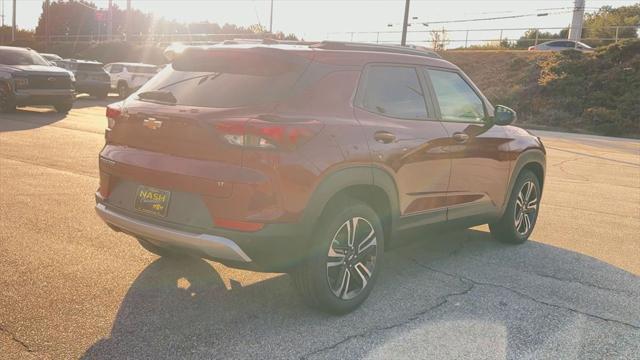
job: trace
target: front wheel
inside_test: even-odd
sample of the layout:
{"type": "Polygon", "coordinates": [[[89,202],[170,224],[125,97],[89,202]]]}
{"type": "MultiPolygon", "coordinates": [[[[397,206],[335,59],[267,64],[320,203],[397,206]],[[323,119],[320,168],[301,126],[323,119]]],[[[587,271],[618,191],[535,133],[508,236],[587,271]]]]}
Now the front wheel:
{"type": "Polygon", "coordinates": [[[16,105],[9,85],[5,83],[0,83],[0,113],[8,113],[16,111],[16,105]]]}
{"type": "Polygon", "coordinates": [[[378,216],[366,203],[353,199],[346,199],[340,203],[327,209],[322,217],[314,235],[312,252],[310,258],[292,273],[293,283],[305,302],[313,307],[335,314],[343,314],[355,310],[369,295],[379,272],[384,249],[384,236],[382,224],[378,216]]]}
{"type": "Polygon", "coordinates": [[[541,190],[539,180],[535,174],[528,170],[523,170],[519,175],[517,179],[508,202],[507,207],[501,219],[497,222],[489,225],[492,235],[501,242],[518,244],[526,241],[532,232],[537,220],[541,190]]]}
{"type": "Polygon", "coordinates": [[[73,106],[73,102],[64,102],[62,103],[54,104],[54,107],[57,112],[62,114],[66,114],[71,110],[73,106]]]}

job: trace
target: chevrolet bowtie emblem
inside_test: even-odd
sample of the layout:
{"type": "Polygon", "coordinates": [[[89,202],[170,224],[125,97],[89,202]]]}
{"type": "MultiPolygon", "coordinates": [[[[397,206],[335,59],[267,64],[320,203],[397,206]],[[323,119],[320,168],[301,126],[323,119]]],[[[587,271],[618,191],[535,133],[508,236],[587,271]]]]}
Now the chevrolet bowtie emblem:
{"type": "Polygon", "coordinates": [[[154,130],[155,130],[159,129],[162,125],[162,121],[155,119],[157,118],[150,118],[152,117],[148,118],[143,120],[143,126],[144,126],[149,129],[154,130]]]}
{"type": "Polygon", "coordinates": [[[49,77],[46,79],[50,82],[52,82],[56,81],[56,78],[55,77],[49,77]]]}

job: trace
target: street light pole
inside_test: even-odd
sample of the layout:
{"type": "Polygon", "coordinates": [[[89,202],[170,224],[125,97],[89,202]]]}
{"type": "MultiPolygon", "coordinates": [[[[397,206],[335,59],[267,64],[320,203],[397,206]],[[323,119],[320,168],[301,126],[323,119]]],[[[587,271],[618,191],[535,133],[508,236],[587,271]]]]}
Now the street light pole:
{"type": "Polygon", "coordinates": [[[410,1],[411,0],[406,0],[405,7],[403,25],[401,44],[402,46],[406,46],[406,42],[408,23],[410,1]]]}
{"type": "Polygon", "coordinates": [[[17,34],[16,29],[16,0],[13,0],[12,25],[12,41],[13,43],[16,39],[17,34]]]}
{"type": "Polygon", "coordinates": [[[269,29],[269,33],[272,33],[273,15],[273,0],[271,0],[270,7],[270,16],[269,29]]]}
{"type": "Polygon", "coordinates": [[[131,26],[132,17],[131,12],[131,0],[127,0],[126,4],[126,8],[125,29],[125,40],[128,41],[130,40],[131,26]]]}

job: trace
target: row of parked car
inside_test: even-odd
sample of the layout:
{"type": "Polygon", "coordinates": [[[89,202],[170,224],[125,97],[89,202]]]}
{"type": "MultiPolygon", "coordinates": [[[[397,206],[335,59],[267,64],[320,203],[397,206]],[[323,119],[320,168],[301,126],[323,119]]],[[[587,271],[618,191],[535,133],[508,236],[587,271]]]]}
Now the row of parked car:
{"type": "Polygon", "coordinates": [[[142,86],[158,72],[158,67],[149,64],[120,62],[105,65],[96,61],[65,59],[55,54],[42,54],[28,48],[0,46],[0,112],[11,112],[18,106],[39,105],[52,105],[58,112],[67,113],[71,108],[77,94],[86,93],[100,99],[106,98],[111,91],[116,91],[122,99],[142,86]]]}

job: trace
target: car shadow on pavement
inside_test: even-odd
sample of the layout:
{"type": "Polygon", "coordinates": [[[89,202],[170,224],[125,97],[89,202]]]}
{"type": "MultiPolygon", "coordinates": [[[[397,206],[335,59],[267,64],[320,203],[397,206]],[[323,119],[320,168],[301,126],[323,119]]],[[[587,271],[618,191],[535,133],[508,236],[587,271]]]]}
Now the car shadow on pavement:
{"type": "Polygon", "coordinates": [[[209,262],[192,258],[173,259],[161,258],[150,264],[133,283],[120,306],[109,337],[100,340],[87,350],[82,358],[325,358],[438,358],[471,357],[506,358],[526,356],[576,357],[597,347],[593,340],[604,341],[609,345],[601,351],[617,350],[622,355],[632,355],[640,346],[640,308],[637,299],[640,294],[640,281],[637,276],[585,255],[531,241],[519,246],[507,245],[495,242],[487,232],[472,229],[445,234],[430,234],[427,241],[413,241],[386,253],[381,276],[371,296],[360,309],[343,316],[330,316],[305,307],[296,295],[286,275],[279,275],[242,287],[233,277],[257,275],[249,272],[217,271],[209,262]]]}
{"type": "Polygon", "coordinates": [[[33,109],[26,109],[18,108],[14,113],[2,114],[2,118],[0,121],[0,132],[20,131],[33,129],[49,125],[59,121],[65,118],[66,114],[57,113],[53,108],[40,107],[33,109]]]}

